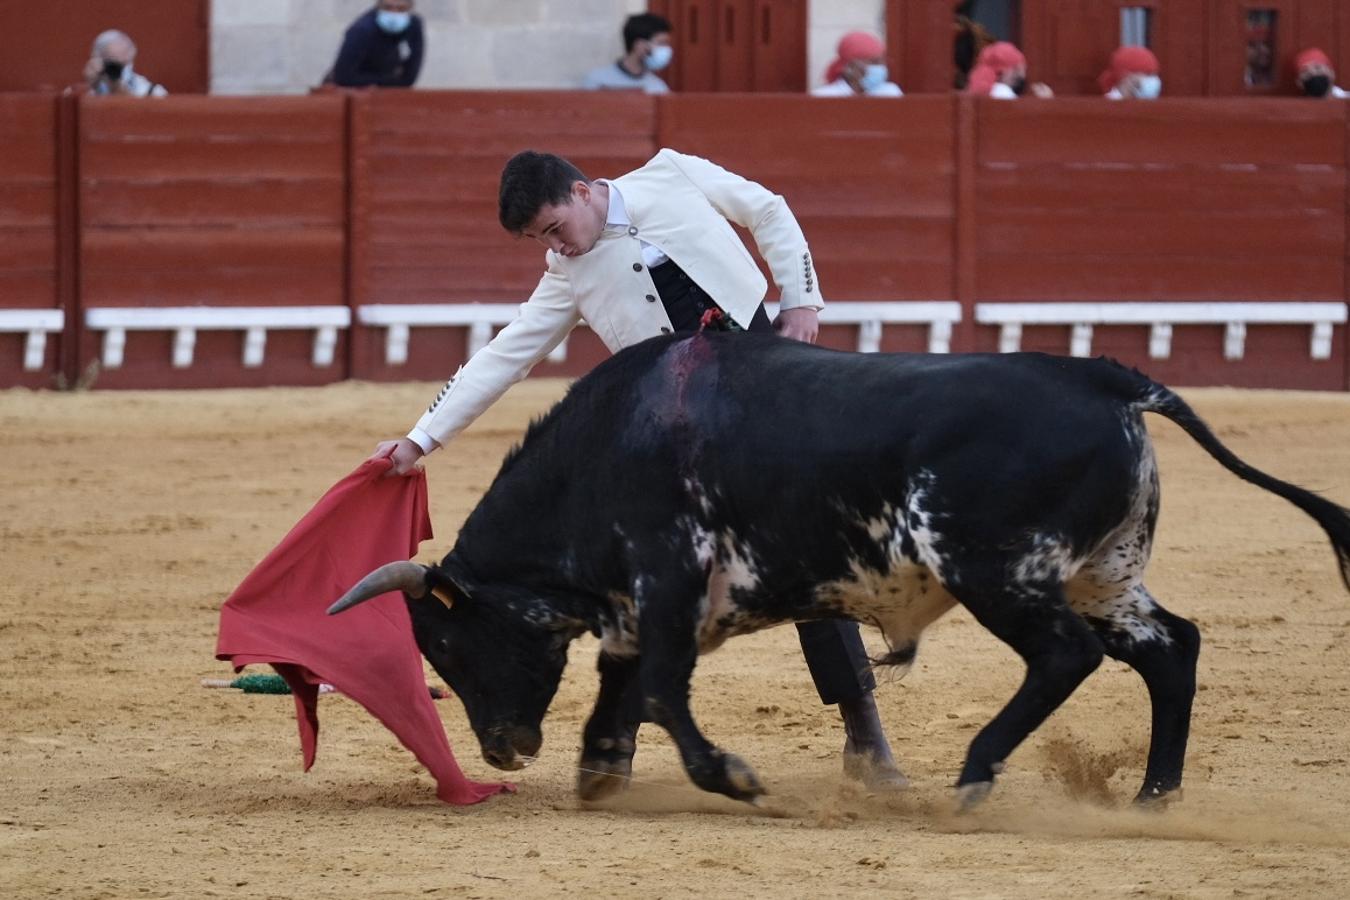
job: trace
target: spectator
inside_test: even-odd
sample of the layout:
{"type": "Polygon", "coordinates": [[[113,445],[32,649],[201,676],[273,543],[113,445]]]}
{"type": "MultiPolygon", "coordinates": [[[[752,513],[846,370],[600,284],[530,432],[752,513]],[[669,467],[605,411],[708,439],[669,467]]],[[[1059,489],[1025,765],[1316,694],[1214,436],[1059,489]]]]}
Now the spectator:
{"type": "Polygon", "coordinates": [[[1161,94],[1162,80],[1159,74],[1160,67],[1157,58],[1149,49],[1139,46],[1123,46],[1116,49],[1111,56],[1109,66],[1098,79],[1106,98],[1114,100],[1129,99],[1154,100],[1161,94]]]}
{"type": "Polygon", "coordinates": [[[845,35],[838,44],[836,57],[827,68],[824,76],[826,83],[812,91],[813,96],[832,97],[873,96],[886,97],[902,97],[903,93],[898,85],[888,80],[889,75],[885,59],[885,47],[881,40],[866,32],[856,31],[845,35]]]}
{"type": "Polygon", "coordinates": [[[1053,96],[1053,91],[1043,83],[1028,84],[1026,77],[1027,65],[1025,56],[1016,46],[1008,42],[999,41],[989,45],[982,50],[969,77],[966,92],[978,96],[988,96],[997,99],[1017,99],[1029,89],[1035,97],[1048,98],[1053,96]]]}
{"type": "Polygon", "coordinates": [[[334,66],[325,77],[324,83],[345,87],[412,87],[419,76],[424,54],[424,35],[422,18],[413,14],[414,0],[377,0],[376,5],[354,21],[346,32],[334,66]]]}
{"type": "Polygon", "coordinates": [[[1316,48],[1308,48],[1298,54],[1295,61],[1297,83],[1301,93],[1307,97],[1345,99],[1350,96],[1346,91],[1335,85],[1335,72],[1330,59],[1324,52],[1316,48]]]}
{"type": "Polygon", "coordinates": [[[671,27],[668,20],[656,14],[643,13],[630,16],[625,22],[622,33],[626,53],[614,63],[596,68],[586,74],[581,85],[585,90],[603,89],[642,90],[651,94],[670,93],[670,87],[655,73],[664,69],[670,64],[673,54],[670,38],[671,27]]]}
{"type": "Polygon", "coordinates": [[[115,95],[140,97],[153,96],[167,96],[167,89],[133,70],[137,48],[129,36],[119,30],[107,30],[97,36],[92,46],[91,57],[84,68],[84,77],[91,94],[102,96],[115,95]]]}
{"type": "Polygon", "coordinates": [[[954,70],[953,87],[957,90],[962,90],[967,86],[969,75],[981,50],[996,40],[993,34],[984,26],[969,17],[971,3],[967,0],[956,0],[954,5],[953,40],[953,54],[954,70]]]}

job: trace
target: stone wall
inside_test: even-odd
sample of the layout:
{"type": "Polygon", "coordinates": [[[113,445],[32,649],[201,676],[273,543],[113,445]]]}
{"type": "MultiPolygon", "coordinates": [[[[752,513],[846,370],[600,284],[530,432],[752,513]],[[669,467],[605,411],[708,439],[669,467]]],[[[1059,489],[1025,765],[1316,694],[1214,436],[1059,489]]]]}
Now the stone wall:
{"type": "MultiPolygon", "coordinates": [[[[563,88],[576,86],[587,69],[618,57],[623,50],[619,31],[625,17],[646,8],[645,0],[417,0],[416,9],[426,25],[428,48],[418,88],[563,88]]],[[[217,94],[302,93],[317,85],[333,61],[347,25],[373,4],[373,0],[212,0],[211,91],[217,94]]],[[[811,85],[818,84],[841,34],[857,27],[883,34],[883,0],[812,0],[809,13],[808,70],[811,85]]]]}

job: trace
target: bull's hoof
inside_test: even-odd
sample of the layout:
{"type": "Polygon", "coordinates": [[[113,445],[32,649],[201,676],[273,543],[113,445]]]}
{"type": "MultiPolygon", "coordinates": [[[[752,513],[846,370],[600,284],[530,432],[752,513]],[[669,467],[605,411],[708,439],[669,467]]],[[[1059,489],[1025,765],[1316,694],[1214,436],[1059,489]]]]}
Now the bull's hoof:
{"type": "Polygon", "coordinates": [[[631,780],[632,762],[631,757],[615,759],[583,758],[579,764],[577,791],[579,798],[586,802],[594,802],[603,800],[618,794],[627,788],[631,780]]]}
{"type": "Polygon", "coordinates": [[[1138,808],[1143,810],[1161,812],[1165,811],[1174,803],[1180,802],[1183,798],[1183,793],[1180,787],[1169,789],[1155,787],[1144,787],[1134,799],[1134,805],[1138,808]]]}
{"type": "Polygon", "coordinates": [[[896,792],[908,789],[912,783],[890,758],[880,759],[867,754],[851,753],[846,751],[843,760],[843,769],[846,777],[859,781],[869,790],[877,792],[896,792]]]}
{"type": "Polygon", "coordinates": [[[722,792],[735,799],[752,802],[767,792],[751,766],[735,754],[724,754],[726,784],[730,789],[722,792]]]}
{"type": "Polygon", "coordinates": [[[993,787],[993,781],[985,781],[981,782],[973,782],[956,786],[957,813],[968,813],[977,807],[988,797],[993,787]]]}

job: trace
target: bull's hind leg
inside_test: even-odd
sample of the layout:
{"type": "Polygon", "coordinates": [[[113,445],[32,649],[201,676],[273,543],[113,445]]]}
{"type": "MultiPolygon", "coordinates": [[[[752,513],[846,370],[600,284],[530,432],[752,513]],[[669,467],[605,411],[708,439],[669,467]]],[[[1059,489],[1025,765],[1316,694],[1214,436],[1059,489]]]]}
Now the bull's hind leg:
{"type": "Polygon", "coordinates": [[[626,720],[626,696],[629,689],[637,681],[638,658],[616,656],[602,651],[599,656],[600,690],[592,713],[585,726],[578,776],[578,795],[584,801],[596,801],[617,793],[627,787],[630,780],[635,746],[634,737],[626,720]]]}
{"type": "Polygon", "coordinates": [[[1159,605],[1142,584],[1136,584],[1118,597],[1083,612],[1109,655],[1127,664],[1141,675],[1148,689],[1152,708],[1152,731],[1146,772],[1142,788],[1136,797],[1137,804],[1152,804],[1163,802],[1180,788],[1196,681],[1196,666],[1201,642],[1199,631],[1194,624],[1169,612],[1159,605]]]}
{"type": "Polygon", "coordinates": [[[1027,666],[1024,681],[1007,705],[978,733],[971,744],[957,786],[961,807],[968,810],[990,792],[995,777],[1012,751],[1071,695],[1078,685],[1099,666],[1104,654],[1102,644],[1087,623],[1068,608],[1059,583],[1031,583],[1009,585],[1002,584],[982,590],[968,585],[953,585],[951,589],[978,621],[1020,655],[1027,666]]]}

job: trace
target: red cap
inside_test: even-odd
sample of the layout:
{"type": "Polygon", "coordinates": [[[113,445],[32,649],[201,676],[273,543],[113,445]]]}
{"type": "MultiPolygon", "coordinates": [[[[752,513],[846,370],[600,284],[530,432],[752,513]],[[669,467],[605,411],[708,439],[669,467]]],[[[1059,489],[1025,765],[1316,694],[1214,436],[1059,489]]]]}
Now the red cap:
{"type": "Polygon", "coordinates": [[[855,30],[844,35],[837,46],[837,57],[828,65],[824,78],[827,83],[837,80],[847,64],[855,60],[885,57],[885,47],[882,41],[870,33],[855,30]]]}
{"type": "Polygon", "coordinates": [[[1327,54],[1318,48],[1308,48],[1298,53],[1295,59],[1295,67],[1296,71],[1300,71],[1306,67],[1312,65],[1321,64],[1329,68],[1333,68],[1331,61],[1327,54]]]}
{"type": "Polygon", "coordinates": [[[1160,68],[1158,60],[1154,53],[1145,47],[1137,46],[1123,46],[1116,49],[1111,56],[1109,66],[1098,79],[1104,92],[1110,90],[1126,77],[1133,74],[1154,75],[1158,74],[1160,68]]]}
{"type": "Polygon", "coordinates": [[[996,42],[985,47],[980,53],[968,77],[966,89],[966,93],[977,95],[988,95],[1000,73],[1026,64],[1026,59],[1023,53],[1014,45],[1008,42],[996,42]]]}

